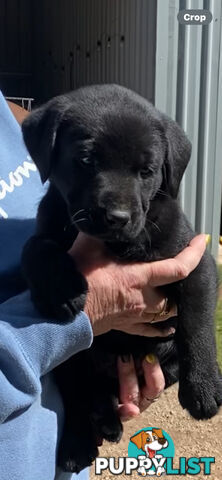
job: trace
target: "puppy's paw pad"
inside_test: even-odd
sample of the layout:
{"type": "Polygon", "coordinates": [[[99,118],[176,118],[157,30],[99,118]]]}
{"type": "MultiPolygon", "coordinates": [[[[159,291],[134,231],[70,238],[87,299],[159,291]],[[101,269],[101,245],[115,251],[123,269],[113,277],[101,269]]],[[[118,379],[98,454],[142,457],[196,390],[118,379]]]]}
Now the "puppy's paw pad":
{"type": "Polygon", "coordinates": [[[179,387],[179,400],[183,408],[187,409],[191,415],[193,417],[198,420],[209,419],[216,415],[220,406],[222,405],[222,389],[221,380],[217,375],[214,378],[206,380],[206,377],[201,381],[187,381],[179,387]]]}
{"type": "Polygon", "coordinates": [[[62,467],[65,472],[75,473],[79,473],[80,470],[79,470],[77,465],[75,461],[71,459],[67,459],[64,463],[62,467]]]}
{"type": "Polygon", "coordinates": [[[98,401],[92,414],[91,415],[91,420],[93,427],[96,432],[98,437],[106,440],[109,442],[117,443],[121,440],[123,431],[123,427],[116,408],[115,401],[117,405],[117,400],[112,399],[113,404],[109,404],[112,398],[104,398],[103,401],[98,401]]]}
{"type": "Polygon", "coordinates": [[[66,472],[76,473],[77,474],[87,467],[90,467],[97,456],[93,454],[91,455],[84,454],[77,458],[77,453],[73,452],[71,457],[64,459],[64,461],[60,463],[61,468],[66,472]],[[74,460],[73,456],[74,454],[75,458],[74,460]]]}
{"type": "Polygon", "coordinates": [[[222,406],[222,377],[219,373],[216,387],[216,393],[215,397],[217,404],[219,407],[222,406]]]}
{"type": "Polygon", "coordinates": [[[123,428],[121,423],[118,424],[114,425],[112,425],[104,424],[101,428],[100,430],[102,435],[104,439],[110,442],[117,443],[121,440],[123,431],[123,428]]]}
{"type": "Polygon", "coordinates": [[[82,310],[84,309],[84,307],[86,299],[86,294],[84,293],[75,298],[71,299],[67,302],[67,306],[72,312],[77,314],[78,313],[82,310]]]}
{"type": "Polygon", "coordinates": [[[64,459],[64,460],[61,465],[61,468],[66,472],[74,473],[78,474],[79,473],[84,469],[91,466],[97,455],[93,456],[94,455],[89,455],[87,458],[86,455],[83,459],[83,457],[78,459],[78,458],[73,459],[73,457],[64,459]]]}
{"type": "Polygon", "coordinates": [[[98,449],[93,439],[87,442],[87,440],[84,441],[79,438],[78,444],[73,441],[73,434],[67,434],[62,443],[60,447],[59,456],[59,465],[63,471],[68,472],[74,473],[78,473],[85,468],[91,466],[93,462],[98,455],[98,449]]]}

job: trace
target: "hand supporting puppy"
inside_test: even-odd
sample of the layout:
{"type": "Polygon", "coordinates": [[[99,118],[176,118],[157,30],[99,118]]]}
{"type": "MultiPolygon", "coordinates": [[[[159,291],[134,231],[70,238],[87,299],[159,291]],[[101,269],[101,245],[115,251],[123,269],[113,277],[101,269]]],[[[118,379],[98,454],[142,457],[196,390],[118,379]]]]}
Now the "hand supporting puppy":
{"type": "MultiPolygon", "coordinates": [[[[157,287],[163,285],[183,279],[197,266],[206,248],[205,235],[199,235],[192,240],[190,245],[174,258],[167,260],[151,263],[128,265],[118,264],[114,262],[107,256],[102,243],[80,233],[69,254],[74,256],[79,268],[88,280],[89,289],[85,309],[92,323],[94,334],[99,335],[113,328],[129,333],[150,336],[169,335],[172,331],[155,329],[149,324],[153,320],[155,314],[155,321],[163,320],[176,315],[176,306],[173,305],[167,315],[160,318],[159,314],[165,306],[165,299],[157,287]]],[[[157,359],[152,355],[147,355],[142,364],[144,374],[145,384],[141,392],[139,388],[135,366],[132,356],[123,360],[119,357],[118,364],[118,369],[120,389],[120,397],[119,414],[123,421],[136,416],[150,406],[155,398],[159,396],[164,389],[165,383],[163,373],[157,359]]]]}
{"type": "Polygon", "coordinates": [[[77,266],[87,280],[89,289],[85,306],[85,311],[91,320],[94,335],[99,335],[113,329],[136,335],[149,336],[166,336],[172,333],[172,329],[162,330],[152,327],[149,323],[158,322],[177,315],[177,306],[173,305],[167,315],[161,316],[166,300],[163,293],[157,287],[178,281],[187,277],[191,271],[195,269],[201,259],[206,247],[205,235],[199,235],[192,240],[189,246],[174,258],[156,262],[146,263],[125,264],[114,262],[108,255],[102,242],[80,233],[69,253],[74,257],[77,266]]]}

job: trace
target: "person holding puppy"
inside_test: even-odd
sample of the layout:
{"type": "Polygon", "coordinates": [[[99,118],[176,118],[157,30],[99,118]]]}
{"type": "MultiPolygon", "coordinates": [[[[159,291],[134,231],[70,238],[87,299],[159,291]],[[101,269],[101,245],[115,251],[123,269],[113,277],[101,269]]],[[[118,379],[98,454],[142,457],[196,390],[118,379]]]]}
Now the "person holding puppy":
{"type": "MultiPolygon", "coordinates": [[[[53,379],[53,371],[56,366],[79,351],[89,348],[95,335],[99,335],[112,329],[117,329],[129,333],[151,336],[172,334],[171,330],[159,331],[152,326],[153,321],[159,321],[176,315],[176,306],[171,306],[170,312],[167,309],[166,300],[157,287],[184,278],[197,266],[205,250],[205,237],[201,235],[193,239],[190,246],[173,259],[147,264],[139,264],[120,266],[111,261],[107,261],[107,255],[100,243],[82,235],[78,237],[70,252],[78,263],[79,268],[87,278],[89,290],[84,312],[77,316],[74,321],[64,326],[52,321],[46,322],[35,309],[22,281],[19,268],[22,246],[33,232],[36,207],[44,193],[37,171],[23,144],[20,128],[2,95],[0,93],[0,341],[1,345],[0,354],[0,480],[39,480],[70,479],[76,476],[56,471],[56,453],[63,423],[63,407],[59,393],[53,379]]],[[[132,418],[149,406],[160,394],[164,388],[164,378],[157,359],[148,353],[143,362],[144,375],[146,382],[141,392],[139,388],[135,368],[132,358],[120,358],[118,364],[121,402],[118,410],[123,419],[132,418]]],[[[88,478],[88,469],[78,475],[81,479],[88,478]]]]}

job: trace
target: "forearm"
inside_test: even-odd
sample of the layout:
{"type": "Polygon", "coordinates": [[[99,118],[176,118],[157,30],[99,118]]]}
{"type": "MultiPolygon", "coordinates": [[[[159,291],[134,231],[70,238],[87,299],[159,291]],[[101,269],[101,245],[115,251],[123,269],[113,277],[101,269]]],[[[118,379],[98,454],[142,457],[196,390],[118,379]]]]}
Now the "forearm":
{"type": "Polygon", "coordinates": [[[0,422],[7,420],[11,415],[28,407],[32,404],[41,390],[40,377],[50,371],[76,353],[90,347],[92,340],[92,331],[90,323],[85,313],[80,313],[73,322],[63,325],[42,319],[39,314],[35,309],[31,301],[29,291],[11,299],[0,306],[0,366],[1,370],[0,379],[0,422]]]}

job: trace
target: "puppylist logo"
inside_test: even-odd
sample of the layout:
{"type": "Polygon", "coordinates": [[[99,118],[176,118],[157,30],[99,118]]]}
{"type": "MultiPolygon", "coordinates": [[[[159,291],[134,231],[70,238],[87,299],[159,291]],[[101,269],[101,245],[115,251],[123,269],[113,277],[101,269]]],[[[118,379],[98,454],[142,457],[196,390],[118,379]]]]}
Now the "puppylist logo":
{"type": "Polygon", "coordinates": [[[138,432],[131,437],[128,448],[128,455],[137,458],[141,464],[137,470],[138,474],[142,476],[152,476],[156,475],[159,477],[166,474],[166,460],[174,457],[175,451],[174,444],[170,436],[160,428],[150,428],[138,432]]]}
{"type": "Polygon", "coordinates": [[[96,458],[95,465],[95,474],[100,475],[107,470],[112,474],[116,476],[121,474],[132,475],[136,470],[139,476],[155,476],[160,477],[164,475],[200,475],[211,475],[211,467],[215,462],[215,457],[180,457],[176,466],[174,462],[175,450],[173,439],[163,430],[156,427],[149,427],[139,431],[130,437],[130,441],[128,447],[128,457],[108,457],[110,458],[100,457],[96,458]]]}

